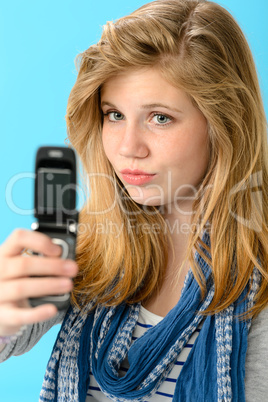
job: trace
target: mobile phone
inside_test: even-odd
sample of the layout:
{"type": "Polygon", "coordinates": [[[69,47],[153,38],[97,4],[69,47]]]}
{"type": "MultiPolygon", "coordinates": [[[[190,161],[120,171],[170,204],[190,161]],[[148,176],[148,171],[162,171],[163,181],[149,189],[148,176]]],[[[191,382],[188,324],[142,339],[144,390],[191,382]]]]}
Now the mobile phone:
{"type": "MultiPolygon", "coordinates": [[[[43,233],[51,237],[52,241],[60,246],[62,250],[61,258],[75,260],[76,254],[76,244],[78,217],[78,212],[76,209],[76,160],[75,153],[71,148],[63,147],[46,146],[38,148],[36,155],[35,168],[34,210],[34,215],[37,220],[32,225],[32,229],[43,233]]],[[[29,301],[32,307],[47,303],[52,303],[60,310],[66,309],[70,302],[70,292],[62,295],[49,295],[44,297],[30,298],[29,301]]]]}

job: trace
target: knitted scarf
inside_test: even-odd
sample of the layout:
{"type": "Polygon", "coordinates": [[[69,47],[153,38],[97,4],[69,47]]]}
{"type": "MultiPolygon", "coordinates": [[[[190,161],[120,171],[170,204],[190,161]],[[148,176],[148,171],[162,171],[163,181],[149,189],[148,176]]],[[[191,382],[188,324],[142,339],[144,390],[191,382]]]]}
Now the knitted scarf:
{"type": "MultiPolygon", "coordinates": [[[[134,401],[139,402],[147,399],[154,394],[173,368],[178,356],[202,320],[202,328],[183,367],[177,380],[173,401],[178,402],[224,401],[245,402],[244,378],[245,374],[245,359],[247,347],[247,336],[251,321],[243,321],[237,317],[252,306],[259,280],[257,270],[254,271],[253,279],[249,285],[250,289],[246,288],[237,301],[222,312],[204,318],[202,312],[209,306],[214,294],[214,286],[212,282],[210,268],[197,252],[195,257],[206,278],[208,291],[206,298],[202,300],[199,286],[190,270],[186,278],[179,303],[157,325],[147,330],[145,334],[132,343],[132,335],[139,316],[140,304],[129,305],[123,304],[116,307],[99,306],[92,311],[92,302],[80,310],[74,307],[69,308],[54,346],[47,368],[39,401],[48,402],[85,402],[90,380],[91,370],[103,393],[113,401],[120,402],[134,401]],[[130,368],[122,378],[118,373],[121,364],[127,356],[130,368]]],[[[206,243],[210,242],[207,236],[206,243]]]]}

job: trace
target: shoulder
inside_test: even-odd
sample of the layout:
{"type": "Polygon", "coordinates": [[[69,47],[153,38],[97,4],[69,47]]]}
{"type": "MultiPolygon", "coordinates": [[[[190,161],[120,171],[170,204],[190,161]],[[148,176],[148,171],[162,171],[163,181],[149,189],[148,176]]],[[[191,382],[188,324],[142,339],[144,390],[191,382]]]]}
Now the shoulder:
{"type": "Polygon", "coordinates": [[[256,318],[252,320],[252,323],[251,328],[249,332],[249,339],[255,340],[253,339],[257,336],[260,336],[263,332],[268,330],[268,307],[266,307],[256,318]]]}
{"type": "Polygon", "coordinates": [[[261,402],[266,400],[268,392],[268,308],[265,308],[254,320],[253,318],[248,337],[248,346],[246,358],[246,368],[245,376],[246,398],[247,401],[261,402]]]}

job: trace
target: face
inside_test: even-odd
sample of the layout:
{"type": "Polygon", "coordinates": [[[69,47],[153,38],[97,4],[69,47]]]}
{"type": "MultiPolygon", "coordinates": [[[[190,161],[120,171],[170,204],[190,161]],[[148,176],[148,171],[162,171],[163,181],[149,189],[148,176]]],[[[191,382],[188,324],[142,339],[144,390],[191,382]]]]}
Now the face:
{"type": "Polygon", "coordinates": [[[135,70],[120,74],[107,81],[103,86],[101,92],[101,105],[104,118],[102,138],[105,153],[116,173],[133,199],[138,203],[145,205],[163,206],[171,212],[175,209],[182,211],[182,204],[186,210],[190,208],[197,190],[207,169],[209,154],[209,144],[206,119],[200,111],[195,107],[186,93],[167,82],[156,68],[135,70]]]}

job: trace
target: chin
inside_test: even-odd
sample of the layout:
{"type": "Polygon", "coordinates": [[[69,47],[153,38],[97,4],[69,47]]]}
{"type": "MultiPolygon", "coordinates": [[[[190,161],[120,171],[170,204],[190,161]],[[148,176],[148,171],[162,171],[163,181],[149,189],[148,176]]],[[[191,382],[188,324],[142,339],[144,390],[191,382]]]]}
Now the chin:
{"type": "Polygon", "coordinates": [[[145,212],[152,214],[156,213],[155,209],[157,209],[157,214],[159,210],[159,212],[162,213],[164,209],[164,207],[163,205],[159,205],[159,203],[151,201],[151,202],[145,199],[143,200],[139,199],[138,201],[135,197],[131,197],[134,202],[145,212]]]}
{"type": "Polygon", "coordinates": [[[132,199],[134,201],[138,204],[140,205],[157,207],[163,204],[164,204],[163,195],[150,191],[148,191],[148,189],[140,187],[136,187],[135,190],[133,187],[130,192],[128,188],[128,194],[132,199]]]}

